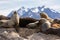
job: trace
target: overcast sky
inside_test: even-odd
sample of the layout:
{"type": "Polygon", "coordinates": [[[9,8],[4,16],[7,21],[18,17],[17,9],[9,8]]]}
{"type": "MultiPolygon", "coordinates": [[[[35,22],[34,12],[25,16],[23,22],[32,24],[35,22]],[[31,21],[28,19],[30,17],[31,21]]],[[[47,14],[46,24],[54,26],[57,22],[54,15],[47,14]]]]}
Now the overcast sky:
{"type": "Polygon", "coordinates": [[[5,15],[5,16],[9,14],[12,10],[16,10],[22,7],[23,6],[27,8],[29,8],[41,6],[45,5],[45,6],[55,10],[59,12],[60,12],[60,0],[0,0],[0,15],[5,15]]]}

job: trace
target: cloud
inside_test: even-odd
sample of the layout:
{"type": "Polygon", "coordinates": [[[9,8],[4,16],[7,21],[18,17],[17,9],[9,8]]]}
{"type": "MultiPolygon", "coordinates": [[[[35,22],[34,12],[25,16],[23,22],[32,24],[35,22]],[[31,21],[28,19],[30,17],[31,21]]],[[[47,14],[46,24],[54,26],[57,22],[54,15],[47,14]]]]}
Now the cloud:
{"type": "Polygon", "coordinates": [[[19,9],[18,4],[18,3],[13,0],[0,0],[0,15],[5,15],[6,16],[13,10],[15,10],[19,9]]]}
{"type": "Polygon", "coordinates": [[[28,8],[41,6],[45,5],[47,7],[55,10],[59,12],[60,12],[60,0],[0,0],[0,13],[3,13],[3,14],[6,13],[7,16],[8,12],[10,12],[10,10],[16,10],[23,6],[28,8]],[[3,12],[3,11],[4,11],[4,12],[3,12]]]}
{"type": "Polygon", "coordinates": [[[55,10],[59,12],[60,12],[60,0],[20,0],[18,1],[20,5],[18,6],[22,7],[20,6],[31,7],[36,7],[45,5],[47,7],[55,10]]]}
{"type": "Polygon", "coordinates": [[[0,15],[2,15],[7,16],[10,12],[10,10],[5,10],[1,11],[0,9],[0,15]]]}
{"type": "Polygon", "coordinates": [[[8,3],[8,1],[2,1],[0,0],[0,4],[8,3]]]}
{"type": "Polygon", "coordinates": [[[14,9],[11,8],[9,9],[4,9],[0,10],[0,15],[4,15],[7,16],[11,11],[15,11],[19,9],[20,8],[12,8],[14,9]]]}
{"type": "Polygon", "coordinates": [[[47,7],[57,11],[60,12],[60,0],[39,0],[40,4],[41,5],[45,5],[45,7],[47,7]]]}
{"type": "Polygon", "coordinates": [[[49,8],[53,9],[58,12],[60,13],[60,5],[54,5],[49,7],[49,8]]]}

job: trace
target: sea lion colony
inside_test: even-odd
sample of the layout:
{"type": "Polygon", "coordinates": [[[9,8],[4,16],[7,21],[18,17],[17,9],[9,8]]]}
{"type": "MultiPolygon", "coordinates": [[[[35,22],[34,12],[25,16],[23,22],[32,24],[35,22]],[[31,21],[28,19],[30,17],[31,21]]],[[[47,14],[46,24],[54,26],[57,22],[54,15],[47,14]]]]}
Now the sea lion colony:
{"type": "MultiPolygon", "coordinates": [[[[41,12],[40,15],[41,16],[40,20],[37,20],[32,18],[19,18],[19,17],[16,11],[14,11],[13,15],[11,16],[12,17],[7,20],[7,19],[2,19],[0,20],[0,23],[1,24],[0,27],[3,27],[3,28],[10,28],[10,27],[14,27],[16,29],[17,32],[21,32],[19,30],[20,27],[22,26],[22,27],[26,27],[26,28],[39,28],[41,32],[43,32],[44,33],[45,32],[46,33],[46,32],[49,33],[49,32],[47,32],[47,29],[49,31],[52,28],[54,31],[55,29],[52,26],[53,23],[58,23],[58,21],[60,22],[60,20],[58,20],[56,21],[56,19],[53,19],[49,17],[45,12],[41,12]],[[20,25],[22,25],[20,26],[20,25]],[[19,27],[20,26],[20,27],[19,27]]],[[[51,31],[50,32],[51,32],[51,31]]]]}

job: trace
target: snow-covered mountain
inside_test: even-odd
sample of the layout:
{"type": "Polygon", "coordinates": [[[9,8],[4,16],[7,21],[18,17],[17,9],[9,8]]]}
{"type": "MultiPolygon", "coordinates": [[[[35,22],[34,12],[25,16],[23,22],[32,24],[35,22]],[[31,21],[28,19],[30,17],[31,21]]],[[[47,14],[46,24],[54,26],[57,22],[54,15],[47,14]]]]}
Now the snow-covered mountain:
{"type": "MultiPolygon", "coordinates": [[[[56,18],[60,18],[60,13],[55,11],[55,10],[49,8],[45,8],[45,6],[43,6],[41,7],[29,8],[22,7],[19,9],[17,11],[20,17],[29,17],[37,19],[41,18],[40,17],[39,13],[40,15],[40,12],[46,12],[50,17],[55,19],[56,18]]],[[[9,17],[13,14],[13,10],[8,16],[9,17]]]]}

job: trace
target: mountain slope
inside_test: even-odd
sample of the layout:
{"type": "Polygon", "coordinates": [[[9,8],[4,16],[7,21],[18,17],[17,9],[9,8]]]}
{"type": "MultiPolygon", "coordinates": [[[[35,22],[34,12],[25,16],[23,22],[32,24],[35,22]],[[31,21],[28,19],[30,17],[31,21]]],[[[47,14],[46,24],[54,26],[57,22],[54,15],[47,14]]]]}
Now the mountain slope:
{"type": "MultiPolygon", "coordinates": [[[[19,9],[17,11],[20,17],[29,17],[37,19],[41,18],[40,17],[40,14],[39,16],[40,12],[45,12],[52,18],[57,19],[55,18],[60,18],[60,13],[55,11],[55,10],[49,8],[45,8],[45,6],[40,7],[30,8],[26,8],[22,7],[19,9]]],[[[13,14],[13,10],[8,16],[9,17],[13,14]]]]}

